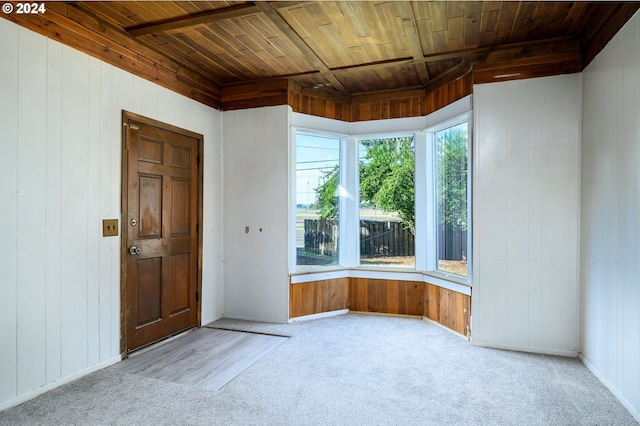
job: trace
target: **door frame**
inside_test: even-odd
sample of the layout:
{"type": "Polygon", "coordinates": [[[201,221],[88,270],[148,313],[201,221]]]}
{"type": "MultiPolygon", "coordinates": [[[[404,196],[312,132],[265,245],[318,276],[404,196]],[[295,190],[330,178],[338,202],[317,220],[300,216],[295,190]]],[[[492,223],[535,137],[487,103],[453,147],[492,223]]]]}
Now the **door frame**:
{"type": "Polygon", "coordinates": [[[123,358],[127,357],[127,337],[126,333],[127,327],[127,303],[126,296],[128,253],[127,239],[125,234],[128,224],[128,160],[127,133],[129,126],[129,119],[138,122],[161,129],[193,138],[198,141],[197,155],[198,175],[198,192],[197,223],[196,227],[198,244],[197,255],[197,279],[196,301],[197,305],[196,326],[201,328],[202,296],[202,264],[203,234],[202,230],[203,216],[203,159],[204,137],[200,134],[127,111],[122,110],[122,125],[121,146],[122,152],[121,175],[121,210],[120,243],[120,297],[121,301],[120,306],[121,327],[120,334],[120,352],[123,358]]]}

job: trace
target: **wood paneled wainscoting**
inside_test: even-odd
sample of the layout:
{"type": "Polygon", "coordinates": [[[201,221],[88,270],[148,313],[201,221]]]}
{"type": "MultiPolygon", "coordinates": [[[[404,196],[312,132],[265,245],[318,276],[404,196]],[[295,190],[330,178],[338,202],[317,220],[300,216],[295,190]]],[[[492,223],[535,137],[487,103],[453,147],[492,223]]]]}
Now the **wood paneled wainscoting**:
{"type": "Polygon", "coordinates": [[[348,309],[353,312],[365,312],[424,317],[436,322],[462,335],[469,336],[470,332],[471,296],[422,281],[396,280],[346,277],[290,284],[290,319],[304,316],[348,309]]]}

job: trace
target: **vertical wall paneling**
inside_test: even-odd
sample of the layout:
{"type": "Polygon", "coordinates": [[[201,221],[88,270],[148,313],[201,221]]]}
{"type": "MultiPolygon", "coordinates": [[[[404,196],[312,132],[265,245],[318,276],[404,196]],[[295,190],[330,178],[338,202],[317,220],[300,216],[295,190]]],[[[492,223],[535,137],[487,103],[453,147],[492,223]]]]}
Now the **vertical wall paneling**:
{"type": "MultiPolygon", "coordinates": [[[[98,185],[100,194],[99,207],[99,221],[106,219],[120,219],[119,211],[120,207],[116,201],[121,197],[118,189],[113,187],[119,182],[120,166],[120,155],[119,144],[112,142],[120,139],[117,126],[114,130],[114,124],[120,121],[118,111],[114,104],[113,97],[113,67],[100,66],[100,78],[99,97],[102,101],[99,116],[99,140],[97,149],[99,153],[100,164],[98,176],[98,185]],[[118,161],[115,168],[114,160],[118,161]]],[[[99,341],[99,358],[101,362],[109,358],[111,354],[118,351],[119,345],[113,341],[111,334],[114,313],[111,306],[119,304],[117,298],[112,302],[112,288],[119,288],[119,280],[118,273],[114,274],[114,265],[111,255],[112,251],[119,252],[119,239],[122,232],[122,221],[119,221],[119,237],[99,238],[99,319],[98,329],[99,341]]]]}
{"type": "Polygon", "coordinates": [[[578,75],[562,76],[478,85],[474,89],[476,119],[474,175],[474,255],[473,340],[475,344],[546,353],[572,355],[577,354],[578,247],[580,170],[579,165],[580,80],[578,75]]]}
{"type": "Polygon", "coordinates": [[[1,59],[0,64],[0,126],[2,130],[0,164],[0,199],[4,200],[0,213],[0,233],[4,236],[0,241],[0,261],[2,265],[2,296],[0,300],[0,365],[0,401],[10,399],[16,396],[17,366],[16,352],[17,336],[17,284],[16,277],[17,203],[16,191],[17,187],[18,105],[18,38],[19,28],[5,20],[0,20],[0,55],[1,59]]]}
{"type": "Polygon", "coordinates": [[[585,70],[582,78],[582,175],[581,208],[581,315],[580,353],[585,363],[612,391],[640,421],[640,218],[640,132],[638,121],[640,114],[640,32],[640,19],[637,14],[618,33],[585,70]]]}
{"type": "Polygon", "coordinates": [[[88,207],[87,212],[87,323],[87,365],[96,365],[100,359],[100,336],[99,331],[100,323],[99,298],[100,283],[101,277],[95,272],[100,270],[100,237],[102,233],[102,224],[100,218],[100,170],[103,166],[100,154],[100,138],[101,100],[100,96],[101,90],[101,61],[91,58],[89,62],[88,100],[87,147],[87,163],[93,166],[87,168],[87,174],[86,178],[88,207]]]}
{"type": "Polygon", "coordinates": [[[507,236],[504,230],[504,225],[507,221],[506,201],[502,195],[507,189],[506,138],[507,94],[505,85],[494,85],[474,87],[475,114],[474,151],[473,218],[474,234],[474,246],[473,273],[474,281],[473,338],[482,341],[505,341],[507,316],[506,259],[507,236]],[[484,103],[484,91],[486,87],[494,89],[485,96],[491,97],[484,103]],[[492,283],[492,288],[485,289],[481,282],[492,283]],[[492,268],[479,268],[486,264],[492,268]],[[482,316],[486,308],[488,315],[482,316]]]}
{"type": "Polygon", "coordinates": [[[288,161],[290,117],[290,106],[279,106],[224,112],[223,138],[224,142],[224,205],[224,265],[224,313],[227,317],[274,322],[287,322],[289,317],[288,228],[289,209],[288,196],[289,166],[288,161]]]}
{"type": "Polygon", "coordinates": [[[46,312],[45,297],[45,266],[42,255],[45,251],[45,236],[46,154],[46,103],[42,102],[42,94],[46,92],[46,64],[47,52],[45,39],[30,31],[22,29],[19,33],[19,39],[18,88],[20,95],[18,103],[18,126],[17,231],[19,236],[17,240],[17,314],[17,358],[18,374],[17,389],[20,393],[41,385],[45,380],[45,316],[46,312]]]}
{"type": "Polygon", "coordinates": [[[88,185],[86,180],[88,173],[88,141],[89,57],[71,49],[63,49],[63,81],[62,118],[63,122],[62,139],[62,156],[64,164],[73,164],[73,167],[62,167],[62,211],[61,230],[62,234],[61,265],[63,277],[69,283],[63,287],[61,296],[62,330],[62,375],[68,375],[87,367],[88,345],[88,290],[87,286],[88,268],[88,203],[88,185]]]}
{"type": "Polygon", "coordinates": [[[0,233],[0,268],[2,272],[2,294],[0,307],[0,410],[17,404],[79,376],[118,361],[120,351],[120,237],[101,237],[101,220],[120,217],[120,198],[122,110],[160,115],[172,124],[204,134],[206,165],[203,235],[207,267],[203,269],[203,321],[210,322],[222,316],[222,175],[221,113],[134,76],[2,19],[0,23],[0,125],[2,129],[0,164],[0,233]],[[153,105],[164,101],[172,106],[153,105]]]}
{"type": "MultiPolygon", "coordinates": [[[[509,300],[506,304],[506,339],[514,345],[527,346],[529,339],[529,317],[523,314],[522,307],[528,305],[528,260],[530,260],[527,234],[529,230],[529,208],[528,197],[529,189],[528,180],[529,172],[528,161],[529,153],[529,132],[536,132],[539,127],[536,123],[529,123],[529,115],[527,104],[530,98],[534,96],[533,87],[525,82],[524,96],[512,98],[510,106],[506,111],[505,121],[506,127],[506,140],[515,143],[506,143],[504,149],[506,161],[505,179],[506,225],[510,237],[506,239],[505,254],[505,295],[509,300]]],[[[532,135],[531,140],[539,139],[532,135]]],[[[530,323],[536,324],[537,320],[530,323]]]]}
{"type": "Polygon", "coordinates": [[[640,275],[640,206],[639,185],[640,175],[638,171],[640,163],[640,132],[637,117],[640,117],[640,82],[638,78],[640,56],[639,52],[640,44],[639,22],[636,17],[631,23],[621,43],[620,49],[622,56],[622,84],[619,85],[618,92],[621,96],[622,135],[622,165],[621,169],[622,179],[621,213],[622,245],[622,291],[620,295],[622,308],[619,312],[619,320],[623,327],[618,327],[619,340],[623,342],[623,350],[619,352],[618,357],[622,382],[621,389],[627,400],[632,402],[636,408],[636,414],[640,409],[640,375],[637,370],[640,363],[640,286],[638,282],[640,275]]]}
{"type": "Polygon", "coordinates": [[[61,315],[60,306],[61,284],[61,202],[60,197],[62,160],[61,156],[62,128],[61,108],[62,100],[62,44],[49,42],[47,55],[46,124],[46,227],[45,241],[46,257],[45,264],[46,284],[46,384],[61,378],[61,315]]]}

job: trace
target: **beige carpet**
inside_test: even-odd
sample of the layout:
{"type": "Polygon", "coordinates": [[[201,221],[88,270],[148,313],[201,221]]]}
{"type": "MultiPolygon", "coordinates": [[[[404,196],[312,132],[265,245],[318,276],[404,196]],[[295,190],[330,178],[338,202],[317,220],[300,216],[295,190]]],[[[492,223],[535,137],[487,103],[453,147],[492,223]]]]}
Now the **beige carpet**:
{"type": "Polygon", "coordinates": [[[121,372],[114,366],[85,377],[0,414],[0,425],[443,425],[633,425],[635,420],[604,386],[576,359],[495,350],[472,346],[464,339],[426,321],[414,319],[348,314],[341,316],[291,324],[273,325],[224,320],[216,322],[216,326],[292,336],[217,391],[121,372]]]}

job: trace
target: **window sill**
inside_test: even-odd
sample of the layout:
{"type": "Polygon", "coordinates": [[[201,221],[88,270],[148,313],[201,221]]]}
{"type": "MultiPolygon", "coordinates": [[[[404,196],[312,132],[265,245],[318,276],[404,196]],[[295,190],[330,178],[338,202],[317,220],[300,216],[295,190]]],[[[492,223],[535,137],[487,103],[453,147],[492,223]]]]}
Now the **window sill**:
{"type": "Polygon", "coordinates": [[[471,283],[468,281],[466,277],[458,275],[452,274],[447,273],[439,271],[426,271],[422,273],[427,276],[448,281],[451,282],[471,287],[471,283]]]}
{"type": "Polygon", "coordinates": [[[421,271],[413,269],[403,268],[395,268],[391,269],[385,268],[357,267],[345,268],[335,267],[337,268],[325,268],[317,270],[311,270],[297,271],[289,275],[291,284],[301,283],[328,279],[351,278],[389,279],[396,280],[421,281],[468,295],[470,295],[472,286],[465,278],[436,271],[421,271]]]}

